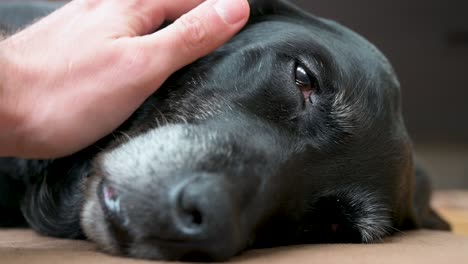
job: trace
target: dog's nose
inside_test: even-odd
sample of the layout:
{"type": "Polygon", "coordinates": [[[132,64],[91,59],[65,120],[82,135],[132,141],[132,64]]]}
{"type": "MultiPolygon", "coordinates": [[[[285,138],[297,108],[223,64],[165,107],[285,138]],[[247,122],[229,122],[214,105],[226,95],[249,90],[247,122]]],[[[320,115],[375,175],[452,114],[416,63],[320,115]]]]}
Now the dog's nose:
{"type": "Polygon", "coordinates": [[[184,182],[174,188],[172,195],[172,215],[175,226],[180,233],[190,240],[208,240],[215,237],[214,235],[224,231],[225,232],[230,229],[227,222],[231,222],[233,203],[228,191],[218,182],[213,181],[206,177],[195,177],[184,182]]]}
{"type": "Polygon", "coordinates": [[[179,236],[183,238],[181,242],[187,251],[198,253],[213,259],[222,259],[233,254],[232,250],[238,247],[239,239],[239,215],[237,215],[236,204],[227,187],[222,181],[216,179],[216,176],[204,176],[194,177],[179,184],[172,190],[171,197],[171,216],[173,223],[174,230],[179,236]]]}

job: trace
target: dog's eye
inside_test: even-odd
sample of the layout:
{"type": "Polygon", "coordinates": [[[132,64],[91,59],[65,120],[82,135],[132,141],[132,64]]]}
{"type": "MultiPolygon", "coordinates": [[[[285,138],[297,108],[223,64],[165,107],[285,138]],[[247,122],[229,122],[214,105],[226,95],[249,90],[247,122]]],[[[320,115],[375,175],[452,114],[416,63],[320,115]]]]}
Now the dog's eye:
{"type": "Polygon", "coordinates": [[[296,68],[295,76],[295,80],[296,84],[302,92],[303,94],[305,99],[310,101],[310,97],[316,89],[316,83],[315,79],[311,78],[303,66],[297,65],[296,68]]]}

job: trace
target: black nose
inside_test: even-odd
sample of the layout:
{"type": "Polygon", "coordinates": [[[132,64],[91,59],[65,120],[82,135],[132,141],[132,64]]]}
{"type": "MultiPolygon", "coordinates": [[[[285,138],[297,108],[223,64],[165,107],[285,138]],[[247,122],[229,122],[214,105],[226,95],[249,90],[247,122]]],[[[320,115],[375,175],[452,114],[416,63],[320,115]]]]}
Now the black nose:
{"type": "Polygon", "coordinates": [[[224,259],[234,254],[238,247],[240,241],[239,234],[239,215],[237,215],[236,203],[232,196],[226,183],[216,175],[203,175],[192,177],[174,187],[171,193],[171,215],[174,231],[183,238],[183,243],[188,255],[196,254],[217,260],[224,259]]]}
{"type": "Polygon", "coordinates": [[[198,241],[203,241],[206,243],[214,243],[219,234],[229,232],[233,229],[233,213],[234,203],[226,187],[221,181],[205,176],[194,177],[180,184],[173,189],[172,195],[172,215],[175,227],[187,240],[198,241]]]}
{"type": "Polygon", "coordinates": [[[173,217],[176,228],[182,233],[190,237],[203,236],[203,232],[206,232],[208,217],[210,217],[210,209],[205,197],[201,194],[202,190],[198,187],[185,185],[176,189],[175,191],[172,205],[173,217]]]}

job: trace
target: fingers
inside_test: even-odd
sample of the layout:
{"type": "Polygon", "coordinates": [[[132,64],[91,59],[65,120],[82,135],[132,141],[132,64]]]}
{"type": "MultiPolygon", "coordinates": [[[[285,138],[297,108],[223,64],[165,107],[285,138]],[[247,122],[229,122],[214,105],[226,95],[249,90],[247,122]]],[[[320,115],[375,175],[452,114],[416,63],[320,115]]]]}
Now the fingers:
{"type": "Polygon", "coordinates": [[[133,32],[135,36],[147,34],[157,29],[164,20],[173,21],[182,15],[188,12],[192,9],[201,4],[205,0],[150,0],[152,1],[144,0],[117,0],[107,2],[108,5],[114,5],[114,7],[110,6],[108,8],[115,8],[116,4],[121,10],[122,16],[127,18],[129,23],[132,27],[133,32]]]}
{"type": "MultiPolygon", "coordinates": [[[[194,8],[205,0],[75,0],[66,5],[69,10],[75,13],[84,14],[94,14],[109,21],[114,24],[117,29],[117,37],[129,37],[147,34],[157,29],[161,24],[165,20],[173,21],[183,14],[194,8]]],[[[95,25],[98,27],[103,25],[95,25]]]]}
{"type": "Polygon", "coordinates": [[[202,0],[179,0],[165,1],[163,0],[164,4],[163,8],[164,8],[165,19],[169,21],[174,21],[181,16],[186,13],[193,9],[202,3],[206,1],[202,0]]]}
{"type": "Polygon", "coordinates": [[[210,0],[200,5],[186,14],[182,16],[169,26],[155,33],[139,38],[139,47],[147,54],[154,54],[153,64],[148,72],[155,71],[164,71],[163,75],[169,75],[173,72],[201,57],[207,54],[223,44],[244,26],[249,16],[249,6],[246,0],[210,0]]]}

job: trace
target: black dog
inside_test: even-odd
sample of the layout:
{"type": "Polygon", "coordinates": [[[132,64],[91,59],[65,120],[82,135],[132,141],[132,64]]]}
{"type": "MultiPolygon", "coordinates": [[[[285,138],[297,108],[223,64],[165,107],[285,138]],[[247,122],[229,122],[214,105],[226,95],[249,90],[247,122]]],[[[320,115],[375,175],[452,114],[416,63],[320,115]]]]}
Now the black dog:
{"type": "Polygon", "coordinates": [[[113,134],[77,154],[58,160],[32,160],[0,159],[1,216],[0,221],[4,226],[22,224],[22,215],[30,226],[42,234],[60,237],[75,238],[88,237],[109,252],[141,258],[164,259],[202,259],[225,260],[247,248],[318,242],[375,242],[399,230],[416,228],[449,229],[448,225],[429,208],[430,190],[426,175],[414,165],[411,143],[406,131],[401,114],[399,83],[388,61],[375,47],[358,35],[334,22],[310,15],[283,1],[251,1],[252,16],[245,29],[220,49],[177,72],[113,134]]]}

